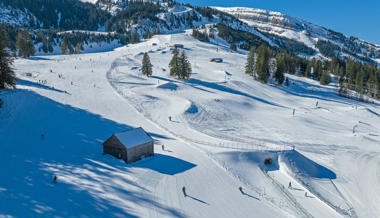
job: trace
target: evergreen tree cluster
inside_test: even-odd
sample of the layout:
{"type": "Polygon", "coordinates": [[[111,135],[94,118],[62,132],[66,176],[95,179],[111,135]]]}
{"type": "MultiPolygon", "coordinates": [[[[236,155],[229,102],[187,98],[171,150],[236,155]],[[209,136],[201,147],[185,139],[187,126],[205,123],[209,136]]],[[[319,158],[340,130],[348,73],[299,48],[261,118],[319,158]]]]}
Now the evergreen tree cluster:
{"type": "Polygon", "coordinates": [[[191,65],[185,53],[183,52],[180,53],[180,52],[176,47],[173,51],[173,56],[169,64],[170,72],[170,76],[175,77],[178,79],[182,80],[186,80],[189,79],[192,73],[192,70],[191,65]]]}
{"type": "Polygon", "coordinates": [[[29,57],[33,55],[34,55],[35,51],[34,45],[31,34],[28,32],[24,30],[21,30],[17,35],[16,42],[16,46],[18,51],[18,55],[25,58],[25,57],[29,57]]]}
{"type": "Polygon", "coordinates": [[[7,88],[10,88],[15,86],[15,74],[11,66],[12,64],[12,60],[6,48],[6,42],[7,40],[4,35],[0,33],[0,90],[7,88]]]}
{"type": "Polygon", "coordinates": [[[283,84],[286,80],[285,73],[292,74],[305,77],[319,81],[323,85],[327,85],[332,82],[332,78],[339,78],[335,81],[339,83],[339,94],[348,97],[354,97],[358,99],[363,99],[364,96],[369,96],[375,98],[380,99],[380,69],[374,65],[366,63],[361,63],[351,60],[341,60],[334,58],[328,61],[323,61],[315,59],[310,60],[292,55],[280,50],[274,50],[263,44],[257,48],[253,47],[251,48],[247,58],[245,69],[245,74],[252,76],[259,81],[266,84],[272,78],[276,80],[279,85],[283,84]]]}
{"type": "Polygon", "coordinates": [[[192,36],[200,41],[204,42],[208,42],[210,41],[209,37],[207,33],[196,29],[193,29],[192,34],[192,36]]]}
{"type": "Polygon", "coordinates": [[[86,45],[92,46],[92,44],[106,43],[110,43],[115,40],[124,45],[135,38],[139,41],[139,36],[134,37],[134,38],[129,35],[115,33],[101,34],[83,31],[72,31],[60,32],[57,30],[53,30],[47,29],[31,30],[20,28],[15,28],[8,25],[0,24],[0,28],[3,34],[7,39],[6,46],[12,53],[13,56],[29,57],[36,52],[52,53],[56,46],[60,48],[63,54],[70,54],[79,53],[85,44],[86,45]]]}
{"type": "Polygon", "coordinates": [[[266,42],[259,37],[255,35],[248,32],[233,29],[230,27],[224,24],[218,24],[215,26],[218,31],[218,36],[227,41],[228,43],[233,44],[239,44],[239,48],[246,50],[248,50],[252,47],[258,47],[263,44],[267,44],[267,42],[266,42]]]}
{"type": "Polygon", "coordinates": [[[123,33],[127,31],[132,25],[137,23],[139,20],[148,19],[154,22],[160,22],[156,15],[162,11],[159,1],[155,2],[151,1],[126,1],[124,9],[117,12],[117,14],[109,18],[105,23],[106,31],[115,31],[119,33],[123,33]]]}
{"type": "Polygon", "coordinates": [[[30,23],[28,27],[35,29],[39,28],[50,29],[52,28],[66,30],[74,29],[91,30],[97,30],[99,26],[103,26],[104,24],[111,16],[108,12],[104,11],[92,4],[76,0],[1,0],[0,3],[10,6],[16,9],[22,10],[26,9],[34,15],[30,19],[30,23]]]}

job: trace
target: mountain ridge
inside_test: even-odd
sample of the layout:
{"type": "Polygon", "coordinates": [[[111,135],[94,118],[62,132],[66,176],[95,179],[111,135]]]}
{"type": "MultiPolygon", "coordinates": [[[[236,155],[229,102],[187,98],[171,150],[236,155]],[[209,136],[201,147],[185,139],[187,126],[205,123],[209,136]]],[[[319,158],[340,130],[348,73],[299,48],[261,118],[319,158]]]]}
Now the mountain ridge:
{"type": "Polygon", "coordinates": [[[111,0],[53,0],[59,5],[66,5],[63,9],[59,8],[52,3],[47,4],[40,0],[34,1],[18,1],[0,0],[0,14],[7,19],[0,19],[0,23],[22,28],[26,28],[35,30],[46,29],[63,31],[76,30],[84,30],[119,33],[121,38],[129,32],[137,32],[140,38],[148,38],[152,35],[162,33],[170,33],[182,31],[198,27],[205,24],[224,24],[236,30],[248,32],[257,36],[271,45],[310,59],[316,57],[328,58],[335,57],[342,59],[354,59],[361,62],[374,63],[380,64],[380,46],[355,37],[349,36],[304,20],[273,11],[246,7],[199,7],[177,3],[173,1],[133,1],[111,0]],[[38,11],[35,5],[40,3],[45,10],[38,11]],[[69,7],[74,7],[77,12],[72,14],[69,7]],[[20,13],[24,19],[19,21],[20,13]]]}

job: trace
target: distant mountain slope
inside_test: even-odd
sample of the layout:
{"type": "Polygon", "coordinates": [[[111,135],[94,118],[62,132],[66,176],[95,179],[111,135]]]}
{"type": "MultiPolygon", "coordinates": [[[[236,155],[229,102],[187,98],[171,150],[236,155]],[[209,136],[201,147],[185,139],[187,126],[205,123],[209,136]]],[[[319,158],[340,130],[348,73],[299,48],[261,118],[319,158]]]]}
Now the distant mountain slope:
{"type": "Polygon", "coordinates": [[[320,52],[327,57],[335,55],[343,57],[348,56],[360,59],[376,59],[380,57],[380,46],[359,39],[355,37],[348,37],[340,33],[334,31],[311,23],[303,20],[288,16],[278,12],[264,10],[251,8],[244,8],[238,7],[230,8],[216,7],[216,9],[230,14],[249,25],[250,27],[255,28],[273,38],[282,37],[298,41],[303,43],[307,46],[320,52]]]}
{"type": "MultiPolygon", "coordinates": [[[[278,47],[296,55],[310,58],[315,57],[322,58],[338,57],[342,59],[349,58],[364,62],[379,62],[380,56],[380,46],[352,37],[348,37],[342,34],[314,24],[276,12],[251,8],[196,7],[189,5],[183,5],[169,0],[155,1],[96,0],[0,0],[0,23],[18,27],[27,27],[32,29],[69,30],[84,30],[114,32],[124,35],[129,35],[136,32],[140,38],[147,38],[159,33],[172,33],[194,28],[204,24],[222,24],[237,31],[243,31],[258,37],[273,47],[278,47]]],[[[128,41],[136,42],[135,38],[128,41]]],[[[251,44],[246,44],[245,49],[251,44]]]]}
{"type": "Polygon", "coordinates": [[[8,8],[8,11],[3,11],[10,20],[0,20],[4,23],[10,23],[18,26],[22,26],[34,28],[57,29],[62,29],[66,30],[73,29],[96,30],[105,23],[104,22],[111,16],[106,12],[101,10],[94,5],[76,0],[48,0],[50,1],[42,0],[0,0],[1,8],[8,8]],[[17,20],[18,15],[15,11],[21,11],[25,13],[26,20],[21,22],[9,22],[13,20],[17,20]]]}

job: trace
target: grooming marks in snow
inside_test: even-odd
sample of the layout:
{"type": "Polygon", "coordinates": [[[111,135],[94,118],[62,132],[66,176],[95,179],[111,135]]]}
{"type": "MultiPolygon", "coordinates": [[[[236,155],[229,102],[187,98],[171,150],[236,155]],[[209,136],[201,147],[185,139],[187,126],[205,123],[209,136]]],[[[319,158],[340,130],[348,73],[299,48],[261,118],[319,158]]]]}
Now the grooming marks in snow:
{"type": "Polygon", "coordinates": [[[246,56],[194,40],[188,31],[180,34],[156,36],[144,42],[119,48],[111,52],[26,59],[15,60],[19,89],[0,93],[5,105],[0,110],[0,163],[5,167],[0,175],[0,217],[79,217],[266,217],[379,217],[380,192],[379,161],[380,126],[378,102],[367,104],[339,97],[334,87],[320,86],[314,81],[289,75],[290,87],[280,87],[261,84],[243,73],[242,66],[246,56]],[[156,142],[155,156],[127,165],[109,155],[102,155],[102,142],[115,132],[122,132],[136,127],[143,127],[156,142]],[[191,80],[181,81],[170,77],[168,67],[171,58],[170,47],[181,43],[194,68],[191,80]],[[140,54],[152,50],[149,54],[153,67],[153,77],[144,77],[140,72],[142,58],[140,54]],[[223,64],[209,63],[211,57],[223,57],[223,64]],[[225,72],[233,75],[227,80],[225,72]],[[356,124],[356,133],[351,132],[356,124]],[[184,186],[187,196],[181,191],[184,186]],[[287,188],[290,181],[293,188],[287,188]]]}

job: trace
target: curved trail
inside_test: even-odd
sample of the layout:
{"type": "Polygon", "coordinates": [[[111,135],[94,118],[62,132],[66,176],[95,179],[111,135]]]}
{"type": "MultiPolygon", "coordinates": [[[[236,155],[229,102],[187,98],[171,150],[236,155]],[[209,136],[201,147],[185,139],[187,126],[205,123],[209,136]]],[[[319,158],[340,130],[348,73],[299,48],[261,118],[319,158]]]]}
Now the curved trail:
{"type": "MultiPolygon", "coordinates": [[[[117,87],[116,83],[120,83],[116,78],[112,78],[111,74],[114,70],[119,72],[118,67],[125,65],[121,58],[117,58],[111,65],[111,67],[107,73],[107,78],[112,87],[124,98],[127,100],[132,107],[136,109],[136,111],[156,125],[175,136],[184,140],[201,145],[223,148],[226,148],[242,150],[275,150],[282,151],[291,150],[290,146],[284,145],[278,145],[261,141],[243,140],[238,138],[230,137],[221,137],[216,135],[212,135],[202,133],[197,131],[192,131],[200,135],[208,137],[208,141],[195,139],[195,137],[188,137],[184,135],[181,135],[162,125],[149,114],[144,112],[144,110],[140,108],[136,108],[134,104],[131,104],[126,96],[125,90],[121,90],[117,87]],[[211,141],[215,141],[218,143],[209,142],[211,141]],[[224,139],[222,140],[218,139],[217,137],[224,139]]],[[[177,110],[178,111],[182,112],[185,110],[177,110]]],[[[181,121],[185,122],[182,118],[181,121]]],[[[132,95],[133,93],[129,91],[132,95]]],[[[145,103],[141,103],[142,105],[145,103]]]]}
{"type": "MultiPolygon", "coordinates": [[[[272,147],[267,146],[267,143],[263,142],[256,141],[254,146],[252,142],[247,142],[240,139],[236,139],[236,141],[226,141],[217,143],[213,143],[209,141],[199,140],[182,135],[180,135],[168,128],[161,124],[151,116],[143,110],[134,106],[134,104],[131,104],[126,96],[125,90],[120,90],[115,83],[119,82],[111,76],[113,71],[119,72],[118,67],[122,66],[120,63],[122,59],[118,58],[111,65],[111,67],[107,73],[107,79],[111,85],[117,92],[119,94],[124,97],[131,107],[135,109],[137,113],[138,113],[157,127],[186,142],[194,143],[199,145],[215,147],[224,148],[243,150],[268,150],[285,151],[291,149],[288,147],[277,145],[271,145],[272,147]]],[[[280,184],[274,179],[264,172],[264,173],[282,195],[290,202],[292,202],[292,206],[296,209],[298,214],[304,217],[313,217],[293,196],[282,189],[280,184]]],[[[177,113],[185,111],[182,109],[177,109],[177,113]]],[[[210,138],[211,140],[218,141],[216,138],[210,138]]],[[[221,166],[220,167],[228,171],[229,170],[221,166]]],[[[129,58],[128,61],[134,61],[129,58]]],[[[239,179],[238,177],[234,176],[235,178],[239,179]]],[[[223,140],[229,140],[227,138],[223,140]]],[[[178,183],[177,185],[176,185],[178,190],[178,183]]],[[[217,161],[215,162],[219,165],[217,161]]],[[[183,119],[180,120],[183,121],[183,119]]]]}

